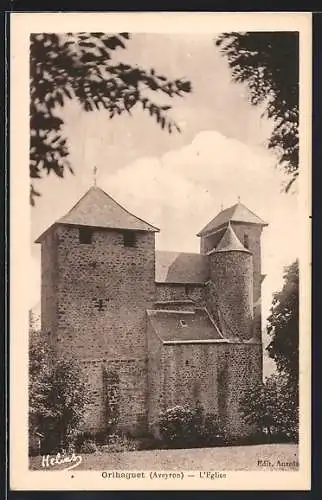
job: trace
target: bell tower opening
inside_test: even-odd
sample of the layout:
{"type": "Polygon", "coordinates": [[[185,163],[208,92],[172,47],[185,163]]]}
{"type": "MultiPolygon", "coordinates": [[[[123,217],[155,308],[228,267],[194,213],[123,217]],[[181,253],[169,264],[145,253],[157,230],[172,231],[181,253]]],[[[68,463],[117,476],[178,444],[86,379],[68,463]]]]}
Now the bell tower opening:
{"type": "Polygon", "coordinates": [[[79,243],[82,244],[92,244],[92,240],[93,232],[92,228],[82,227],[83,228],[79,228],[79,243]]]}
{"type": "Polygon", "coordinates": [[[137,239],[136,234],[134,231],[124,231],[123,234],[123,245],[126,247],[136,247],[137,243],[137,239]]]}

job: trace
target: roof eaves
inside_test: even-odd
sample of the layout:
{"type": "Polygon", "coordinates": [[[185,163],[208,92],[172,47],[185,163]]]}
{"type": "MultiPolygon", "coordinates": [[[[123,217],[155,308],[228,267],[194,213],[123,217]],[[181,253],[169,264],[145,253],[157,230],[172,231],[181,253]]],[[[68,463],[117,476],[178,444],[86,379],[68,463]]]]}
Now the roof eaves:
{"type": "Polygon", "coordinates": [[[228,339],[221,338],[219,339],[208,339],[180,340],[164,340],[162,341],[163,345],[171,345],[192,344],[215,344],[226,343],[230,343],[232,342],[228,339]]]}
{"type": "MultiPolygon", "coordinates": [[[[261,226],[265,227],[269,225],[269,224],[263,221],[261,222],[247,222],[237,219],[232,218],[229,220],[233,223],[238,224],[244,224],[256,226],[261,226]]],[[[259,216],[258,218],[260,219],[259,216]]]]}
{"type": "Polygon", "coordinates": [[[195,311],[187,310],[179,310],[161,309],[152,309],[154,310],[148,309],[150,310],[146,310],[148,316],[155,316],[155,315],[160,313],[165,314],[177,314],[194,315],[195,313],[195,311]]]}
{"type": "Polygon", "coordinates": [[[40,234],[40,237],[39,235],[35,241],[34,239],[34,243],[41,243],[42,241],[48,233],[52,230],[57,226],[57,222],[52,223],[47,229],[40,234]]]}
{"type": "Polygon", "coordinates": [[[224,230],[227,226],[228,222],[226,222],[215,228],[211,229],[208,231],[203,232],[203,230],[199,232],[196,236],[206,236],[204,235],[210,236],[220,232],[224,230]]]}
{"type": "Polygon", "coordinates": [[[239,252],[251,254],[253,253],[249,251],[249,250],[245,248],[246,249],[224,249],[226,248],[217,250],[216,247],[209,252],[205,255],[211,255],[214,253],[222,253],[235,252],[239,252]]]}
{"type": "Polygon", "coordinates": [[[161,230],[157,229],[154,231],[150,230],[138,229],[129,229],[118,227],[114,227],[96,226],[85,224],[69,222],[65,222],[60,219],[59,220],[50,225],[41,235],[37,237],[37,239],[33,242],[37,243],[41,243],[44,238],[47,234],[51,230],[60,225],[61,225],[78,228],[81,227],[87,227],[89,228],[109,231],[134,231],[143,233],[144,232],[158,232],[161,230]]]}
{"type": "Polygon", "coordinates": [[[204,286],[205,284],[205,282],[192,282],[184,281],[186,282],[178,281],[179,282],[157,281],[155,279],[155,284],[158,285],[167,285],[174,286],[178,285],[187,286],[191,285],[192,286],[204,286]]]}
{"type": "MultiPolygon", "coordinates": [[[[268,223],[267,223],[260,217],[252,211],[247,207],[244,205],[243,205],[253,216],[261,222],[249,222],[248,224],[260,225],[264,226],[268,226],[268,223]]],[[[231,218],[232,221],[236,222],[240,222],[242,223],[244,221],[239,221],[238,219],[234,219],[234,213],[231,218]]],[[[235,208],[237,208],[238,204],[237,204],[235,208]]]]}
{"type": "Polygon", "coordinates": [[[189,299],[183,299],[181,300],[169,300],[161,301],[163,300],[155,301],[154,304],[157,305],[193,305],[195,302],[193,300],[189,299]]]}
{"type": "Polygon", "coordinates": [[[85,227],[92,228],[93,230],[97,229],[101,230],[118,231],[126,231],[147,232],[157,232],[160,230],[156,231],[141,229],[133,229],[122,227],[117,227],[96,225],[96,226],[85,224],[80,223],[66,222],[58,220],[55,224],[60,224],[65,226],[80,227],[85,227]]]}

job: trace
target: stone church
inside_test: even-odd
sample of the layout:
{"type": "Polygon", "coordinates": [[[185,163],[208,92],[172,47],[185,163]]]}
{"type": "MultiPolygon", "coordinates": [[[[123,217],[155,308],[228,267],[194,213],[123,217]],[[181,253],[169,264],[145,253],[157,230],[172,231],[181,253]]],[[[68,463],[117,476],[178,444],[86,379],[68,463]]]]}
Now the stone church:
{"type": "Polygon", "coordinates": [[[240,437],[250,432],[239,410],[239,400],[253,382],[262,379],[261,299],[261,232],[267,224],[240,202],[222,211],[199,232],[200,253],[180,253],[155,250],[155,234],[160,230],[130,213],[96,185],[92,186],[71,210],[46,230],[36,241],[41,244],[41,324],[58,356],[72,356],[81,362],[92,392],[92,401],[87,408],[85,426],[87,430],[102,431],[113,422],[122,430],[148,429],[156,434],[159,414],[164,409],[179,405],[201,405],[205,411],[217,414],[231,436],[240,437]]]}

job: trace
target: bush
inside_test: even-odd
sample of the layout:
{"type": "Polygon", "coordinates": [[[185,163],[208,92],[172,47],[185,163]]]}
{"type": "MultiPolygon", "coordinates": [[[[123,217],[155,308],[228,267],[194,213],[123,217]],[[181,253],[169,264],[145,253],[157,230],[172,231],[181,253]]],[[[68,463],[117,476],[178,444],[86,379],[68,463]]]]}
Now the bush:
{"type": "Polygon", "coordinates": [[[166,410],[160,415],[159,424],[159,429],[162,443],[168,447],[173,448],[212,446],[225,443],[226,439],[226,434],[224,429],[220,424],[219,418],[213,414],[204,414],[203,409],[199,406],[195,408],[191,408],[187,406],[176,406],[166,410]]]}
{"type": "Polygon", "coordinates": [[[79,433],[74,441],[75,449],[78,453],[93,453],[98,451],[111,453],[114,452],[133,451],[138,449],[138,446],[135,440],[125,435],[117,434],[109,434],[105,431],[99,432],[84,431],[79,433]]]}
{"type": "Polygon", "coordinates": [[[160,449],[163,447],[161,441],[153,436],[154,435],[147,435],[143,437],[141,437],[136,440],[136,444],[137,450],[151,450],[160,449]]]}
{"type": "Polygon", "coordinates": [[[53,453],[62,448],[66,449],[74,442],[77,431],[81,428],[85,407],[90,401],[90,393],[80,365],[75,360],[68,358],[56,358],[47,341],[43,332],[31,329],[30,333],[29,356],[29,440],[31,445],[35,433],[39,433],[44,436],[41,453],[53,453]]]}
{"type": "Polygon", "coordinates": [[[227,444],[228,440],[226,429],[221,425],[219,417],[217,415],[209,413],[205,415],[201,429],[201,441],[203,446],[214,446],[218,445],[227,444]]]}
{"type": "Polygon", "coordinates": [[[159,427],[161,438],[164,441],[169,445],[173,445],[175,447],[181,444],[185,441],[187,442],[191,441],[191,434],[194,429],[193,421],[194,417],[193,411],[187,407],[175,406],[175,407],[168,409],[160,416],[159,427]]]}
{"type": "Polygon", "coordinates": [[[91,440],[85,440],[81,446],[80,449],[80,453],[87,454],[89,454],[97,452],[98,450],[97,446],[95,442],[91,440]]]}
{"type": "Polygon", "coordinates": [[[298,392],[293,389],[293,385],[289,383],[288,379],[285,375],[279,374],[273,374],[262,383],[254,386],[248,391],[247,395],[240,399],[241,410],[247,423],[254,426],[258,429],[256,436],[262,442],[286,442],[288,441],[297,442],[298,438],[298,392]]]}
{"type": "Polygon", "coordinates": [[[108,437],[108,442],[100,447],[100,451],[105,452],[111,453],[131,451],[137,451],[137,445],[135,441],[124,435],[113,434],[108,437]]]}

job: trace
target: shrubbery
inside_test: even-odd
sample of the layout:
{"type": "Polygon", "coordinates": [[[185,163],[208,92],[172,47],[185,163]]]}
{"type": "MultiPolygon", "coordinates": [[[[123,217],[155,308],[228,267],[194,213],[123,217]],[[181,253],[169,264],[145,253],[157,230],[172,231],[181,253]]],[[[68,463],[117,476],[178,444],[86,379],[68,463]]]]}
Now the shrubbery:
{"type": "Polygon", "coordinates": [[[74,442],[75,451],[79,453],[84,453],[107,452],[111,453],[129,451],[134,451],[138,449],[138,442],[129,436],[120,433],[116,434],[109,434],[107,431],[97,432],[84,431],[79,433],[74,442]]]}
{"type": "Polygon", "coordinates": [[[112,453],[130,451],[136,451],[138,447],[137,446],[136,441],[130,438],[125,435],[117,434],[113,434],[108,437],[107,443],[101,446],[100,449],[103,452],[107,452],[112,453]]]}
{"type": "Polygon", "coordinates": [[[218,416],[210,413],[206,415],[201,407],[192,408],[188,406],[176,406],[166,410],[160,415],[159,424],[159,428],[162,444],[171,448],[177,448],[200,447],[220,445],[225,443],[227,438],[225,429],[220,423],[218,416]]]}
{"type": "Polygon", "coordinates": [[[31,329],[30,336],[29,361],[29,435],[30,449],[34,434],[39,433],[43,435],[40,453],[51,453],[70,448],[82,423],[85,407],[89,400],[89,392],[80,367],[73,359],[55,358],[53,353],[41,332],[31,329]]]}
{"type": "Polygon", "coordinates": [[[79,448],[80,449],[76,449],[76,451],[81,453],[83,454],[87,454],[94,453],[98,451],[98,448],[95,442],[91,440],[85,440],[79,448]]]}
{"type": "Polygon", "coordinates": [[[294,386],[289,383],[287,376],[280,374],[274,374],[267,378],[262,384],[254,385],[240,402],[242,411],[245,419],[250,425],[254,425],[258,430],[254,439],[263,442],[282,442],[289,441],[296,442],[298,438],[299,415],[298,410],[298,392],[294,386]]]}
{"type": "Polygon", "coordinates": [[[253,386],[246,396],[241,401],[241,406],[246,420],[257,427],[259,431],[256,438],[268,442],[298,441],[299,421],[299,264],[297,260],[285,268],[283,289],[274,294],[271,314],[268,319],[267,333],[272,337],[267,349],[269,356],[276,362],[277,373],[270,376],[262,383],[253,386]]]}

